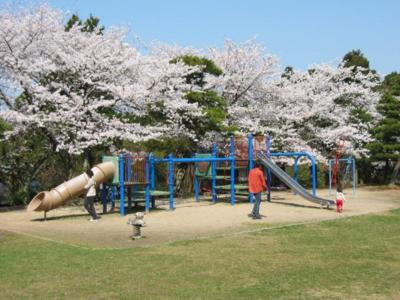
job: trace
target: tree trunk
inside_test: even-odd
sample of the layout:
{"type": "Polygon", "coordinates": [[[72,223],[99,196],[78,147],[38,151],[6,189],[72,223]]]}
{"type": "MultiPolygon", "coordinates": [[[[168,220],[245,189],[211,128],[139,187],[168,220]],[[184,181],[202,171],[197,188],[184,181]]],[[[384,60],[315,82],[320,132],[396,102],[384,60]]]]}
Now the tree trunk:
{"type": "Polygon", "coordinates": [[[84,167],[86,170],[92,167],[93,167],[94,161],[94,159],[92,149],[89,148],[84,151],[84,167]]]}
{"type": "Polygon", "coordinates": [[[193,194],[193,189],[194,183],[193,185],[194,177],[194,166],[191,164],[185,164],[176,168],[174,173],[175,183],[175,190],[177,194],[178,195],[183,198],[187,197],[189,195],[193,194]]]}
{"type": "Polygon", "coordinates": [[[183,197],[186,197],[190,195],[193,195],[194,185],[194,165],[192,164],[188,164],[186,168],[185,176],[184,176],[182,184],[182,191],[183,197]]]}
{"type": "Polygon", "coordinates": [[[391,176],[390,184],[395,184],[397,180],[399,174],[400,168],[400,158],[398,159],[391,176]]]}

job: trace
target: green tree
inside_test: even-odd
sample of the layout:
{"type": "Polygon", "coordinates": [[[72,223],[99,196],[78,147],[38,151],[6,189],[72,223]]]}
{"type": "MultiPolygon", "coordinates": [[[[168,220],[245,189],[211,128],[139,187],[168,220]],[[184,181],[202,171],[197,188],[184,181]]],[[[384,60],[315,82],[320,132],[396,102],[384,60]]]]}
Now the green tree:
{"type": "Polygon", "coordinates": [[[283,78],[288,78],[286,79],[292,78],[290,77],[294,74],[294,70],[292,66],[289,66],[285,67],[284,71],[281,76],[283,78]]]}
{"type": "MultiPolygon", "coordinates": [[[[375,74],[374,79],[374,80],[378,81],[380,79],[376,71],[370,68],[370,63],[369,61],[359,49],[357,50],[352,50],[345,54],[343,58],[341,63],[344,67],[349,68],[351,68],[354,73],[358,71],[361,67],[362,68],[366,70],[362,70],[362,73],[366,74],[370,73],[375,74]]],[[[347,81],[355,81],[357,80],[351,77],[346,80],[347,81]]]]}
{"type": "Polygon", "coordinates": [[[91,15],[90,16],[90,17],[83,22],[82,21],[77,14],[73,14],[69,20],[68,20],[66,25],[65,27],[65,31],[69,31],[74,25],[82,26],[81,30],[84,32],[93,32],[97,29],[99,34],[102,34],[104,30],[104,26],[99,26],[100,20],[100,19],[91,15]]]}
{"type": "Polygon", "coordinates": [[[400,96],[400,73],[394,72],[391,73],[385,76],[384,80],[381,87],[382,91],[393,95],[396,96],[400,96]]]}
{"type": "MultiPolygon", "coordinates": [[[[177,155],[189,155],[198,150],[198,143],[204,136],[208,132],[218,132],[223,133],[231,131],[232,128],[225,126],[224,122],[227,116],[227,111],[228,105],[225,99],[214,92],[205,88],[206,82],[206,75],[209,74],[216,76],[220,76],[222,71],[213,61],[206,58],[192,55],[184,55],[171,60],[171,63],[181,62],[189,66],[194,66],[199,67],[199,70],[191,73],[185,77],[187,83],[199,87],[194,91],[188,91],[185,96],[189,103],[197,103],[202,109],[204,116],[187,120],[183,125],[195,133],[195,139],[183,138],[165,138],[161,141],[150,141],[143,144],[150,151],[163,153],[168,150],[177,155]]],[[[150,111],[142,122],[150,123],[154,120],[160,120],[165,119],[162,110],[150,111]]],[[[160,107],[164,104],[159,103],[160,107]]]]}
{"type": "Polygon", "coordinates": [[[399,98],[388,93],[385,93],[382,97],[377,108],[383,118],[372,131],[375,141],[368,145],[371,152],[371,158],[376,161],[380,161],[384,162],[384,174],[383,178],[387,184],[387,182],[394,183],[397,177],[400,167],[400,100],[399,98]],[[392,174],[389,178],[391,168],[393,168],[392,174]]]}
{"type": "MultiPolygon", "coordinates": [[[[52,135],[46,128],[29,131],[21,135],[10,138],[5,142],[0,141],[0,182],[4,183],[10,192],[8,199],[8,203],[12,205],[26,203],[32,195],[30,192],[30,185],[32,181],[37,180],[41,182],[43,189],[50,188],[65,180],[77,172],[81,171],[82,161],[81,157],[73,157],[64,151],[56,152],[56,148],[57,144],[52,135]]],[[[95,17],[91,16],[85,21],[81,21],[77,15],[73,15],[68,21],[64,29],[68,31],[76,24],[81,25],[84,32],[95,32],[101,35],[105,27],[99,25],[99,19],[95,17]]],[[[45,81],[63,82],[75,80],[74,74],[53,72],[49,74],[44,74],[40,80],[45,81]]],[[[30,96],[27,91],[24,91],[15,99],[16,107],[30,101],[30,96]]],[[[10,129],[10,125],[0,119],[0,137],[1,139],[4,131],[10,129]]],[[[93,161],[96,154],[89,151],[86,155],[88,162],[93,161]]],[[[79,89],[88,89],[88,86],[82,85],[79,89]]],[[[42,108],[51,111],[52,107],[44,107],[42,108]]],[[[99,97],[100,92],[94,96],[99,97]]]]}
{"type": "Polygon", "coordinates": [[[202,90],[198,91],[191,91],[186,94],[186,99],[191,103],[197,103],[203,110],[205,117],[195,120],[192,124],[192,129],[195,131],[198,138],[203,137],[206,132],[211,131],[223,132],[229,130],[223,124],[227,116],[227,112],[228,105],[225,99],[217,94],[216,92],[204,89],[205,83],[205,77],[207,73],[215,76],[219,76],[222,74],[222,70],[216,66],[214,62],[206,58],[189,55],[185,55],[176,59],[177,62],[179,60],[189,66],[200,66],[200,71],[189,74],[186,78],[187,82],[191,84],[196,85],[202,90]]]}
{"type": "Polygon", "coordinates": [[[52,153],[49,147],[50,144],[42,132],[31,130],[31,131],[18,136],[14,136],[8,139],[7,142],[0,142],[0,181],[6,185],[10,192],[10,196],[8,200],[9,204],[13,205],[18,204],[24,204],[28,201],[30,196],[29,191],[30,184],[49,163],[51,161],[52,153]]]}
{"type": "Polygon", "coordinates": [[[3,136],[3,133],[6,131],[11,129],[11,126],[1,118],[0,119],[0,138],[4,137],[3,136]]]}
{"type": "Polygon", "coordinates": [[[357,50],[351,50],[350,52],[346,53],[342,60],[343,63],[345,67],[355,67],[353,68],[361,67],[366,69],[370,69],[370,65],[369,61],[359,49],[357,50]]]}

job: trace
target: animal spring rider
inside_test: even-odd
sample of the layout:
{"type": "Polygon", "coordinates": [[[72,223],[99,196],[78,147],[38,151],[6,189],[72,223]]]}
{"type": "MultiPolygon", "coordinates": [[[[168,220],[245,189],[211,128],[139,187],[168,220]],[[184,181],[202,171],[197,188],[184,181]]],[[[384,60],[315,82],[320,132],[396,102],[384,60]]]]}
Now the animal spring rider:
{"type": "Polygon", "coordinates": [[[131,218],[128,220],[128,224],[131,225],[132,225],[133,231],[133,233],[131,237],[134,240],[142,238],[141,231],[141,227],[144,227],[145,225],[144,217],[144,213],[140,212],[138,212],[135,214],[135,218],[131,218]]]}

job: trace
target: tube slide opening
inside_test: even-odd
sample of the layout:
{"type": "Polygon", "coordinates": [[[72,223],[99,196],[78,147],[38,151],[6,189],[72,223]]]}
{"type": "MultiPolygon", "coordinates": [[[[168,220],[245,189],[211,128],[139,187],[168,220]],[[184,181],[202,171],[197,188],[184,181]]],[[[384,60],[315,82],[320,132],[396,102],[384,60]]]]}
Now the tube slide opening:
{"type": "Polygon", "coordinates": [[[34,211],[39,208],[39,207],[44,199],[46,194],[46,192],[41,192],[38,194],[32,199],[27,208],[28,211],[34,211]]]}

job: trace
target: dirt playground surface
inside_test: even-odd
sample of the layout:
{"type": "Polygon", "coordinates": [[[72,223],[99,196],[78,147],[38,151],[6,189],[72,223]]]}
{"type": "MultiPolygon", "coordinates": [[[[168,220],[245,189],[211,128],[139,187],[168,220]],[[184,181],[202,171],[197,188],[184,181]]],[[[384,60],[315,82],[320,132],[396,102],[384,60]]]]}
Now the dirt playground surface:
{"type": "MultiPolygon", "coordinates": [[[[48,220],[43,222],[43,213],[29,213],[24,210],[0,212],[0,231],[4,230],[69,244],[99,248],[120,248],[162,244],[175,241],[229,234],[233,234],[260,228],[265,228],[279,225],[318,221],[372,213],[378,213],[393,209],[400,208],[400,189],[376,189],[369,187],[362,187],[353,195],[350,189],[345,191],[347,200],[344,204],[344,212],[340,214],[332,210],[322,209],[318,206],[295,195],[289,191],[272,193],[272,202],[268,203],[263,200],[261,207],[261,212],[265,217],[260,220],[252,220],[248,216],[253,205],[247,202],[241,202],[232,207],[226,200],[213,204],[209,201],[189,201],[176,205],[175,211],[169,211],[167,205],[162,205],[145,216],[146,226],[143,230],[145,238],[134,241],[130,239],[132,232],[132,227],[126,223],[132,214],[122,217],[117,213],[103,215],[99,222],[88,222],[89,217],[83,207],[65,207],[56,209],[47,213],[48,220]]],[[[328,196],[328,190],[318,190],[317,195],[333,199],[334,196],[328,196]]],[[[97,211],[101,211],[101,207],[97,205],[97,211]]]]}

